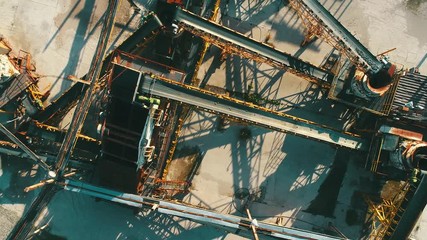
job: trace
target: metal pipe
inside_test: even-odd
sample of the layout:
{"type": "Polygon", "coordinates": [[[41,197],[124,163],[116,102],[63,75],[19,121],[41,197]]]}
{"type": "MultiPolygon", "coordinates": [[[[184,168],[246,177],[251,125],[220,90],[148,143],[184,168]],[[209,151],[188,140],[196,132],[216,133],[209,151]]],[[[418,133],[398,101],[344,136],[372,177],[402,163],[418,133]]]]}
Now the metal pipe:
{"type": "Polygon", "coordinates": [[[55,171],[51,171],[51,167],[30,149],[12,133],[2,124],[0,122],[0,131],[4,133],[7,137],[20,147],[26,154],[40,166],[47,171],[48,171],[50,177],[56,177],[55,171]]]}
{"type": "Polygon", "coordinates": [[[146,75],[144,80],[139,87],[142,92],[159,96],[191,105],[212,112],[227,115],[227,117],[236,118],[256,125],[261,126],[278,131],[289,133],[325,142],[340,146],[358,150],[367,150],[367,141],[354,134],[339,130],[304,119],[299,118],[285,113],[279,112],[260,106],[240,100],[215,93],[189,85],[181,84],[163,77],[151,74],[150,76],[146,75]]]}
{"type": "Polygon", "coordinates": [[[338,48],[344,51],[344,53],[348,55],[350,59],[357,59],[357,61],[362,61],[368,65],[371,70],[375,73],[382,69],[383,63],[377,59],[374,55],[349,32],[333,15],[320,4],[318,0],[291,0],[291,6],[308,18],[312,19],[314,26],[319,25],[324,34],[322,35],[334,40],[334,47],[338,48]]]}
{"type": "MultiPolygon", "coordinates": [[[[29,186],[25,188],[24,187],[24,192],[28,192],[36,189],[46,185],[46,184],[50,184],[55,182],[55,180],[54,178],[50,178],[50,179],[43,180],[36,184],[29,186]]],[[[64,178],[72,176],[76,174],[76,172],[71,172],[63,175],[64,178]]]]}
{"type": "Polygon", "coordinates": [[[185,30],[204,39],[205,41],[215,45],[223,49],[228,53],[234,54],[260,62],[265,63],[283,70],[288,71],[307,80],[326,88],[330,88],[330,83],[333,78],[333,74],[330,72],[320,68],[291,55],[291,54],[277,50],[266,44],[256,41],[228,28],[222,26],[213,21],[208,20],[194,14],[184,9],[177,9],[174,17],[185,30]]]}
{"type": "Polygon", "coordinates": [[[253,224],[254,220],[253,220],[249,209],[247,208],[246,207],[246,212],[248,216],[248,218],[252,221],[251,226],[252,233],[254,237],[255,240],[259,240],[258,234],[257,233],[255,224],[253,224]]]}
{"type": "MultiPolygon", "coordinates": [[[[238,234],[244,234],[251,230],[251,223],[250,219],[216,212],[175,202],[149,197],[145,197],[137,195],[119,192],[73,180],[65,180],[61,185],[66,190],[81,193],[111,201],[120,203],[135,207],[149,206],[154,208],[161,213],[174,215],[204,224],[208,224],[223,228],[234,233],[238,230],[246,230],[238,234]]],[[[299,239],[303,240],[312,239],[326,240],[341,239],[346,238],[331,236],[306,230],[290,228],[261,222],[258,222],[258,226],[259,233],[268,236],[284,239],[299,239]]]]}
{"type": "Polygon", "coordinates": [[[65,137],[57,158],[56,170],[59,176],[61,176],[68,162],[77,141],[77,136],[81,129],[90,105],[96,83],[100,75],[103,60],[106,53],[108,40],[110,39],[115,20],[116,13],[121,0],[111,0],[107,9],[107,13],[101,33],[96,51],[92,61],[88,76],[89,85],[76,108],[72,121],[65,137]]]}

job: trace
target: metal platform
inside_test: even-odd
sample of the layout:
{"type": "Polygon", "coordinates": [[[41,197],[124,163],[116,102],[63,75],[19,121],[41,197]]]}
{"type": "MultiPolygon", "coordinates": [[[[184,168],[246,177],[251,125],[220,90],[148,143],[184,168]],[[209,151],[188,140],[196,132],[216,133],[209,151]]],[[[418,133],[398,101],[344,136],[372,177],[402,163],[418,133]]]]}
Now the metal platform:
{"type": "MultiPolygon", "coordinates": [[[[245,233],[249,238],[250,234],[252,221],[250,219],[216,212],[183,204],[175,201],[175,202],[149,197],[144,197],[137,195],[119,192],[110,190],[100,187],[73,180],[66,180],[62,185],[64,189],[69,191],[86,194],[95,197],[139,208],[144,206],[149,207],[154,211],[172,215],[211,225],[225,229],[230,232],[243,231],[240,235],[245,233]]],[[[258,221],[257,232],[262,235],[279,239],[302,240],[314,239],[323,240],[344,239],[344,238],[327,235],[310,231],[300,229],[292,228],[270,224],[258,221]]]]}
{"type": "Polygon", "coordinates": [[[368,148],[368,142],[354,135],[338,131],[319,124],[282,113],[275,112],[269,109],[265,108],[236,99],[217,94],[201,89],[187,85],[159,76],[154,75],[150,72],[146,72],[135,69],[129,68],[130,64],[122,62],[115,64],[113,75],[115,79],[118,75],[127,78],[134,78],[136,83],[138,78],[139,94],[143,93],[157,96],[188,104],[212,112],[260,126],[274,130],[288,133],[316,140],[351,149],[364,150],[368,148]],[[123,76],[127,69],[129,74],[123,76]]]}
{"type": "Polygon", "coordinates": [[[303,21],[311,20],[309,24],[317,26],[321,29],[321,35],[326,38],[332,40],[334,47],[344,52],[348,57],[354,61],[360,61],[364,63],[368,66],[368,69],[375,73],[382,69],[383,63],[380,61],[357,39],[327,10],[316,0],[292,0],[291,4],[300,15],[304,17],[303,21]]]}
{"type": "Polygon", "coordinates": [[[203,18],[183,9],[177,9],[176,11],[175,18],[184,29],[202,38],[207,42],[215,45],[221,48],[226,52],[265,63],[280,69],[288,70],[290,72],[307,80],[326,86],[333,80],[333,74],[328,71],[322,69],[291,55],[291,54],[281,51],[275,49],[266,44],[254,40],[237,32],[209,20],[203,18]]]}

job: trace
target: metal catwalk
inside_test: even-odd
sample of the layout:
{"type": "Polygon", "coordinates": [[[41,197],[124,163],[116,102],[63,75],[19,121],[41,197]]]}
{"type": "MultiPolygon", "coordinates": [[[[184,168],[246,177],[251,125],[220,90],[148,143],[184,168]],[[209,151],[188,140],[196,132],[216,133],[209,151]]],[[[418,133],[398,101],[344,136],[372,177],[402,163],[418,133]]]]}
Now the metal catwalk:
{"type": "Polygon", "coordinates": [[[271,129],[277,131],[284,132],[320,141],[347,148],[359,150],[366,150],[368,145],[367,141],[351,134],[342,132],[310,121],[275,111],[236,99],[217,94],[195,87],[187,85],[141,70],[140,65],[135,61],[131,62],[121,59],[120,63],[114,63],[115,68],[113,72],[114,81],[120,81],[119,77],[132,78],[139,82],[139,87],[138,92],[161,97],[184,103],[215,113],[221,114],[231,118],[271,129]],[[132,71],[133,73],[126,75],[121,74],[126,71],[132,71]]]}
{"type": "Polygon", "coordinates": [[[308,8],[311,15],[315,15],[320,21],[316,21],[323,27],[327,29],[323,30],[339,38],[338,45],[344,45],[343,48],[350,49],[352,53],[358,56],[359,61],[363,61],[369,68],[373,73],[376,73],[384,67],[383,63],[377,59],[378,58],[374,55],[361,43],[326,9],[316,0],[293,0],[291,1],[299,3],[298,8],[308,8]]]}
{"type": "MultiPolygon", "coordinates": [[[[131,206],[140,208],[144,206],[149,207],[161,213],[168,214],[176,216],[205,224],[207,224],[226,229],[228,231],[233,233],[242,230],[239,234],[245,233],[249,238],[251,227],[251,220],[247,218],[224,214],[175,202],[148,197],[114,191],[73,180],[66,180],[58,185],[63,185],[65,190],[80,193],[99,198],[131,206]]],[[[314,239],[323,240],[344,239],[338,237],[330,236],[305,230],[285,227],[266,223],[259,221],[257,225],[257,233],[279,239],[290,239],[294,240],[301,239],[314,239]]]]}
{"type": "Polygon", "coordinates": [[[274,49],[268,45],[254,40],[244,35],[209,20],[203,18],[183,9],[178,8],[176,11],[175,18],[185,30],[189,31],[195,35],[201,37],[206,41],[223,49],[227,52],[268,64],[288,71],[307,80],[323,85],[329,85],[333,78],[333,74],[326,70],[322,69],[291,55],[291,54],[274,49]]]}

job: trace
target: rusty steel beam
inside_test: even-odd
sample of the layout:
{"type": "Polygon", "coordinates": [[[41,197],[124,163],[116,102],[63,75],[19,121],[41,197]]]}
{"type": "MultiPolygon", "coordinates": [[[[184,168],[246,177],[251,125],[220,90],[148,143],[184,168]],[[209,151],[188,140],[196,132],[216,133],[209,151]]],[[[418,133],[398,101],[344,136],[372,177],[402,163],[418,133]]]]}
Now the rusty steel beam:
{"type": "MultiPolygon", "coordinates": [[[[202,64],[206,53],[210,45],[210,43],[204,40],[203,41],[202,48],[199,53],[199,58],[196,64],[195,69],[193,73],[193,76],[191,80],[191,84],[196,86],[200,83],[197,80],[197,75],[201,65],[202,64]]],[[[209,19],[211,21],[217,22],[216,21],[218,15],[219,9],[219,8],[221,1],[222,0],[216,0],[214,5],[214,9],[212,10],[212,14],[209,19]]]]}
{"type": "Polygon", "coordinates": [[[183,9],[177,9],[175,15],[175,19],[180,22],[180,26],[185,30],[193,34],[202,38],[203,40],[220,48],[226,53],[236,55],[262,63],[265,63],[279,69],[285,70],[304,79],[319,85],[325,88],[329,88],[334,76],[331,72],[320,68],[308,62],[304,61],[285,52],[277,50],[266,44],[254,40],[242,34],[220,25],[212,21],[203,18],[183,9]]]}
{"type": "Polygon", "coordinates": [[[171,80],[162,76],[138,70],[128,67],[137,65],[136,61],[132,64],[123,61],[119,63],[113,63],[118,67],[124,68],[120,71],[128,70],[145,74],[144,79],[139,86],[140,93],[144,93],[169,99],[194,106],[205,111],[226,116],[232,119],[236,119],[245,122],[277,131],[288,133],[332,144],[338,146],[359,150],[367,150],[368,145],[366,140],[363,139],[358,135],[345,131],[332,128],[326,125],[319,124],[315,122],[300,118],[281,112],[223,95],[171,80]]]}
{"type": "Polygon", "coordinates": [[[49,175],[49,176],[54,177],[56,176],[55,172],[51,170],[51,166],[50,166],[42,159],[29,148],[18,138],[12,133],[2,124],[0,122],[0,131],[2,132],[11,140],[18,146],[33,160],[41,167],[47,171],[48,171],[49,175]]]}
{"type": "MultiPolygon", "coordinates": [[[[110,190],[105,188],[92,185],[82,182],[70,180],[66,180],[59,184],[66,190],[78,193],[82,193],[90,196],[104,199],[133,207],[140,208],[144,206],[149,207],[154,211],[179,217],[184,218],[201,223],[223,228],[228,231],[247,237],[251,236],[251,220],[247,218],[220,213],[181,203],[174,201],[169,201],[151,197],[147,197],[110,190]]],[[[312,239],[325,240],[346,239],[342,237],[337,237],[311,231],[300,229],[285,227],[258,221],[257,234],[279,239],[307,240],[312,239]]]]}
{"type": "Polygon", "coordinates": [[[56,170],[59,176],[61,176],[69,160],[76,143],[84,121],[92,101],[92,98],[96,84],[101,72],[101,68],[103,64],[103,60],[107,50],[107,44],[113,29],[117,10],[121,0],[110,0],[107,11],[97,48],[96,49],[89,72],[87,76],[87,80],[90,84],[79,101],[74,114],[68,131],[63,142],[57,158],[56,170]]]}
{"type": "Polygon", "coordinates": [[[296,11],[306,29],[306,37],[302,44],[308,44],[315,37],[319,37],[323,39],[332,46],[348,57],[350,61],[360,69],[365,71],[370,70],[375,73],[379,71],[383,67],[383,63],[378,60],[366,47],[362,44],[336,19],[316,0],[290,0],[289,2],[291,7],[296,11]]]}

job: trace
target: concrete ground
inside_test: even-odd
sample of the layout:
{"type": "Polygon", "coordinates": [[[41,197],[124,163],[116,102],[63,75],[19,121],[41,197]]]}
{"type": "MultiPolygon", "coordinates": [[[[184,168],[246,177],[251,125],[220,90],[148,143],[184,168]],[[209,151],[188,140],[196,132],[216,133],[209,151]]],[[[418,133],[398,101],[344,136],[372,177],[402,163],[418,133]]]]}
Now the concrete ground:
{"type": "MultiPolygon", "coordinates": [[[[181,145],[199,145],[206,152],[199,173],[195,176],[193,189],[187,200],[222,211],[239,213],[243,201],[234,201],[233,197],[236,190],[245,193],[245,187],[260,197],[250,208],[258,218],[268,221],[276,221],[271,215],[285,215],[282,224],[310,229],[325,226],[325,222],[330,221],[340,229],[344,227],[350,236],[359,232],[359,228],[340,221],[346,213],[343,209],[356,208],[353,193],[370,181],[364,174],[360,175],[360,162],[357,155],[349,160],[333,214],[337,218],[333,219],[304,212],[322,189],[321,185],[328,179],[336,152],[330,146],[258,128],[251,128],[253,139],[243,142],[236,138],[242,126],[233,125],[223,133],[214,131],[216,116],[198,112],[187,122],[181,145]]],[[[72,84],[63,78],[71,74],[81,77],[86,73],[93,55],[100,30],[100,20],[107,2],[86,0],[70,1],[48,0],[0,0],[0,34],[7,38],[17,52],[22,49],[32,53],[39,73],[45,76],[40,83],[41,89],[52,89],[51,100],[72,84]]],[[[154,216],[146,218],[134,216],[131,210],[111,203],[95,202],[92,198],[64,192],[55,197],[43,222],[51,221],[51,234],[72,239],[147,239],[201,239],[224,239],[225,234],[212,228],[186,223],[178,224],[168,216],[154,216]],[[170,228],[165,228],[165,223],[170,223],[170,228]]],[[[418,0],[319,0],[352,32],[375,54],[396,47],[389,55],[392,61],[402,64],[407,68],[418,66],[422,74],[427,74],[427,31],[427,2],[418,0]]],[[[313,98],[313,91],[306,82],[266,66],[259,66],[250,61],[242,61],[237,58],[228,58],[224,64],[209,65],[215,60],[214,49],[202,67],[199,78],[203,79],[206,72],[211,74],[206,79],[207,83],[223,87],[235,91],[246,91],[252,80],[263,96],[282,99],[281,109],[294,114],[327,122],[336,127],[343,127],[346,120],[342,109],[335,111],[322,111],[336,106],[316,103],[322,93],[313,98]]],[[[299,49],[303,29],[296,15],[279,1],[229,1],[228,5],[222,4],[222,23],[262,41],[270,34],[270,41],[276,48],[296,55],[318,65],[331,48],[319,40],[305,49],[299,49]]],[[[1,224],[0,238],[4,238],[33,198],[35,193],[23,195],[22,188],[37,181],[43,174],[30,173],[34,165],[3,161],[4,173],[0,176],[1,224]]],[[[115,46],[133,30],[139,19],[127,2],[123,0],[112,42],[115,46]]],[[[134,0],[139,6],[152,7],[155,1],[149,0],[134,0]]],[[[417,236],[421,240],[426,228],[421,226],[417,236]]],[[[225,239],[234,239],[240,237],[229,235],[225,239]]]]}
{"type": "MultiPolygon", "coordinates": [[[[41,90],[50,89],[51,95],[48,101],[57,97],[64,91],[71,86],[72,82],[65,79],[70,75],[81,77],[88,71],[99,37],[103,15],[108,3],[107,1],[88,1],[84,0],[72,1],[46,0],[29,1],[25,0],[10,1],[2,0],[0,4],[2,11],[0,18],[0,34],[8,40],[17,54],[21,49],[31,53],[38,73],[42,75],[39,85],[41,90]]],[[[116,45],[125,39],[136,27],[140,18],[139,14],[135,13],[124,0],[120,8],[112,38],[110,44],[116,45]]]]}
{"type": "Polygon", "coordinates": [[[282,225],[290,227],[298,227],[310,230],[317,229],[326,229],[330,223],[337,227],[350,238],[358,238],[360,232],[364,214],[362,206],[354,204],[355,199],[362,201],[360,192],[368,193],[373,190],[365,188],[371,181],[371,175],[363,169],[364,156],[351,152],[347,160],[337,156],[337,150],[329,145],[286,134],[268,131],[262,128],[250,127],[252,137],[246,141],[239,138],[240,130],[245,127],[239,124],[233,123],[223,132],[216,131],[217,117],[204,112],[194,112],[183,127],[179,147],[198,147],[203,157],[200,167],[193,179],[191,190],[184,200],[195,205],[225,213],[241,215],[245,215],[244,205],[248,200],[246,195],[240,198],[239,193],[252,193],[255,197],[249,206],[253,216],[260,220],[275,223],[282,217],[282,225]],[[328,188],[333,188],[337,189],[336,198],[325,198],[324,190],[328,188]],[[349,212],[356,212],[357,224],[346,219],[349,212]],[[338,171],[334,163],[335,159],[343,164],[339,171],[343,174],[342,178],[336,175],[338,171]],[[319,208],[327,208],[335,205],[328,213],[318,212],[319,208]],[[332,181],[338,185],[328,185],[332,181]]]}

